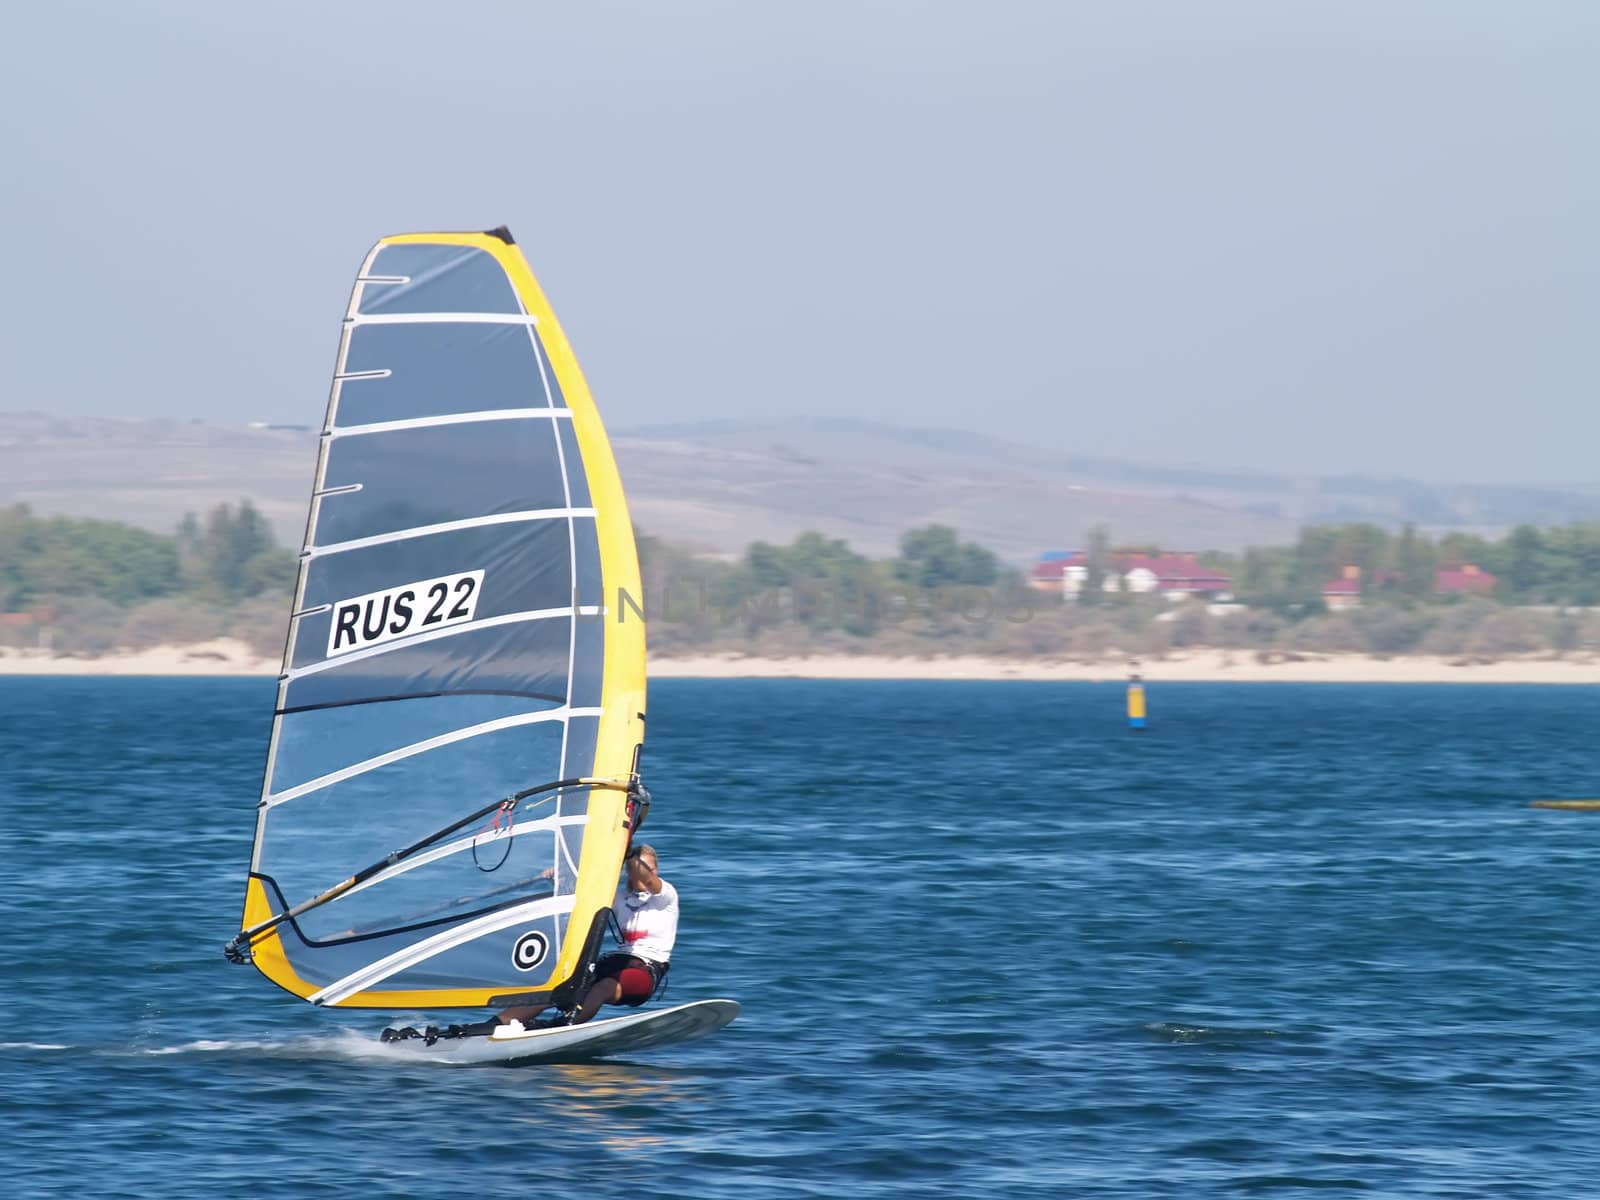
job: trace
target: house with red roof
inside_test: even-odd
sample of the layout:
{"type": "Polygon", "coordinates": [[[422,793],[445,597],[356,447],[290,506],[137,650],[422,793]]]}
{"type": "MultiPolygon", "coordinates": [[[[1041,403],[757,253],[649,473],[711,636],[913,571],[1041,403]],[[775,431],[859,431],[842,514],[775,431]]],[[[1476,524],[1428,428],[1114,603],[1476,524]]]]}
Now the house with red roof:
{"type": "Polygon", "coordinates": [[[1331,611],[1353,608],[1359,606],[1361,598],[1361,568],[1353,563],[1343,567],[1341,575],[1323,586],[1321,596],[1327,608],[1331,611]]]}
{"type": "Polygon", "coordinates": [[[1049,552],[1033,565],[1028,583],[1031,588],[1044,591],[1076,593],[1086,570],[1085,557],[1081,551],[1049,552]],[[1077,585],[1068,589],[1068,570],[1074,565],[1078,566],[1077,585]]]}
{"type": "MultiPolygon", "coordinates": [[[[1200,599],[1216,601],[1230,599],[1231,580],[1228,576],[1199,564],[1191,551],[1155,555],[1123,554],[1110,556],[1103,586],[1107,592],[1124,591],[1137,594],[1157,593],[1173,601],[1192,596],[1200,599]]],[[[1032,568],[1029,584],[1036,589],[1061,593],[1064,597],[1076,597],[1082,589],[1088,574],[1087,554],[1080,551],[1046,555],[1032,568]]]]}
{"type": "Polygon", "coordinates": [[[53,619],[53,611],[46,606],[30,611],[0,612],[0,628],[28,627],[47,624],[53,619]]]}
{"type": "Polygon", "coordinates": [[[1134,593],[1158,592],[1169,599],[1175,600],[1190,596],[1211,600],[1226,599],[1231,589],[1231,580],[1228,576],[1199,564],[1191,551],[1156,555],[1133,554],[1112,557],[1116,568],[1121,573],[1123,588],[1134,593]]]}
{"type": "Polygon", "coordinates": [[[1436,571],[1434,591],[1439,595],[1491,595],[1500,582],[1495,575],[1469,562],[1455,567],[1441,568],[1436,571]]]}
{"type": "MultiPolygon", "coordinates": [[[[1462,595],[1492,595],[1499,582],[1497,577],[1472,563],[1437,569],[1434,578],[1434,593],[1441,596],[1462,595]]],[[[1330,612],[1360,606],[1363,590],[1362,569],[1352,564],[1343,567],[1341,575],[1325,584],[1320,593],[1330,612]]],[[[1398,583],[1400,578],[1392,572],[1377,572],[1367,586],[1382,587],[1398,583]]]]}
{"type": "Polygon", "coordinates": [[[18,645],[24,633],[32,633],[35,644],[41,647],[48,647],[50,640],[50,623],[54,615],[49,608],[41,608],[33,611],[0,612],[0,644],[18,645]]]}

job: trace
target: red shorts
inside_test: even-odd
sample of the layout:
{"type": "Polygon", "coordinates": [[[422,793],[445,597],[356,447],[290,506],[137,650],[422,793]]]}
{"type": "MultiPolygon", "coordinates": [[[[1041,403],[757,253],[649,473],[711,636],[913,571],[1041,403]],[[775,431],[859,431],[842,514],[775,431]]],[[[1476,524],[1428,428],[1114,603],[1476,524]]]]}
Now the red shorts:
{"type": "Polygon", "coordinates": [[[630,1006],[638,1006],[648,1000],[655,991],[659,983],[661,972],[660,965],[626,954],[610,954],[598,961],[596,979],[610,978],[617,980],[623,991],[618,1003],[630,1006]]]}

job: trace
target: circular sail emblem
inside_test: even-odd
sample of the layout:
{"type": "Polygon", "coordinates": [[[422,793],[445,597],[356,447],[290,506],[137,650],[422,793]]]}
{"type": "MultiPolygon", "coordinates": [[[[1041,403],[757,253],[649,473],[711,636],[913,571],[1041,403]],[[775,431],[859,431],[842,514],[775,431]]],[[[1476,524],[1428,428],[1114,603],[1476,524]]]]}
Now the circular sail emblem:
{"type": "Polygon", "coordinates": [[[517,969],[524,971],[532,970],[542,962],[548,950],[548,941],[542,933],[535,931],[530,931],[517,940],[512,953],[512,960],[517,969]]]}

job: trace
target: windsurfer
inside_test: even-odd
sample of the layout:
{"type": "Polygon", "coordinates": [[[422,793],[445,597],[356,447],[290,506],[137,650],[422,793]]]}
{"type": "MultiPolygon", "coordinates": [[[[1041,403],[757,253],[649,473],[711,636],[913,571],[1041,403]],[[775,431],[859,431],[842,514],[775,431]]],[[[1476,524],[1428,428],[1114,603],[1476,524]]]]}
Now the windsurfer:
{"type": "MultiPolygon", "coordinates": [[[[620,886],[612,906],[624,949],[598,960],[595,979],[578,1009],[541,1023],[545,1025],[577,1025],[591,1020],[605,1003],[639,1007],[657,992],[666,975],[676,936],[679,910],[676,888],[658,874],[659,859],[655,847],[642,843],[625,858],[626,885],[620,886]]],[[[504,1009],[497,1017],[467,1025],[454,1024],[442,1029],[429,1025],[424,1032],[411,1027],[384,1030],[381,1040],[387,1042],[419,1037],[431,1044],[440,1039],[491,1034],[498,1025],[512,1024],[521,1030],[549,1006],[523,1006],[504,1009]]]]}
{"type": "MultiPolygon", "coordinates": [[[[604,1004],[641,1005],[657,991],[667,971],[676,936],[679,910],[676,888],[658,874],[659,858],[653,846],[641,843],[625,859],[626,884],[619,889],[612,908],[622,938],[623,950],[598,960],[596,978],[578,1009],[563,1023],[580,1024],[590,1021],[604,1004]]],[[[500,1023],[529,1022],[544,1010],[540,1007],[526,1006],[507,1009],[498,1014],[500,1023]]]]}

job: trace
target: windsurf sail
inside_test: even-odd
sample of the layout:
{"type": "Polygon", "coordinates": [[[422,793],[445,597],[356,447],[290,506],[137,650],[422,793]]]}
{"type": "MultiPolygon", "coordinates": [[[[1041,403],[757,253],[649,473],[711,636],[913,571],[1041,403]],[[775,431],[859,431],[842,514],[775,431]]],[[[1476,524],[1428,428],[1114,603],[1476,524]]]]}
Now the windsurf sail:
{"type": "Polygon", "coordinates": [[[643,794],[637,775],[645,712],[645,637],[634,536],[610,445],[576,360],[548,303],[509,232],[386,236],[365,257],[347,307],[322,439],[273,721],[240,932],[228,947],[281,987],[316,1004],[395,1009],[565,1001],[596,953],[643,794]]]}

